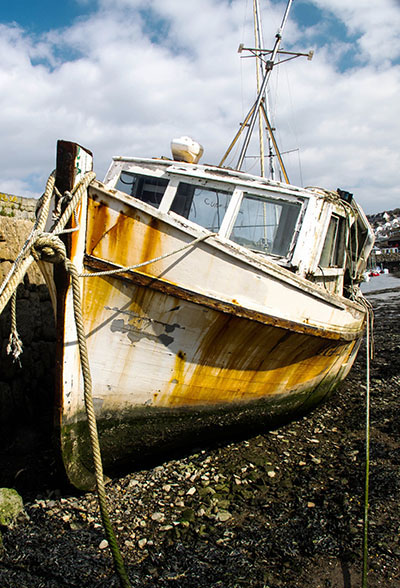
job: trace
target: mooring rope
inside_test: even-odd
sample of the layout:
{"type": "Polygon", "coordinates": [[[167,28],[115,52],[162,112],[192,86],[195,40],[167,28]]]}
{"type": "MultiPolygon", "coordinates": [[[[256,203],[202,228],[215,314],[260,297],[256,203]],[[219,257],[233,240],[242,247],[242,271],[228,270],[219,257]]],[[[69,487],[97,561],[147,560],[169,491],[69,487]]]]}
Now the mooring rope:
{"type": "Polygon", "coordinates": [[[63,265],[71,277],[72,285],[74,314],[79,345],[79,350],[81,366],[84,383],[84,398],[89,429],[91,446],[95,471],[96,484],[102,521],[103,525],[110,548],[113,555],[114,565],[120,579],[121,586],[124,588],[130,588],[130,583],[109,516],[104,481],[103,468],[98,433],[92,395],[92,383],[83,320],[79,279],[78,271],[72,262],[66,257],[63,265]]]}
{"type": "Polygon", "coordinates": [[[101,276],[108,276],[128,271],[152,264],[159,261],[181,252],[187,249],[208,238],[216,235],[216,233],[208,233],[197,238],[181,247],[177,249],[162,255],[140,263],[128,266],[121,267],[111,270],[106,270],[97,272],[85,273],[80,273],[79,277],[85,278],[101,276]]]}
{"type": "MultiPolygon", "coordinates": [[[[31,232],[14,263],[10,269],[0,288],[0,315],[9,300],[34,260],[32,253],[32,246],[43,232],[46,224],[55,187],[55,171],[53,171],[49,177],[39,210],[37,219],[31,232]]],[[[53,225],[50,231],[53,234],[60,234],[63,230],[76,207],[90,183],[94,180],[96,176],[94,172],[88,172],[74,188],[71,193],[72,198],[62,215],[53,225]]]]}
{"type": "Polygon", "coordinates": [[[7,353],[13,355],[14,361],[18,361],[21,368],[20,358],[19,358],[22,353],[23,349],[23,345],[18,333],[17,327],[16,316],[16,305],[17,293],[15,290],[11,298],[11,326],[9,340],[8,344],[6,349],[7,353]]]}
{"type": "Polygon", "coordinates": [[[370,459],[370,359],[373,359],[373,314],[372,307],[366,300],[367,312],[366,337],[366,412],[365,435],[365,477],[364,500],[363,535],[363,559],[362,582],[362,588],[367,588],[368,566],[368,550],[369,496],[370,459]]]}
{"type": "Polygon", "coordinates": [[[58,235],[64,232],[64,228],[89,185],[96,176],[93,172],[87,173],[71,193],[67,193],[68,203],[63,213],[55,220],[50,233],[43,233],[49,212],[51,200],[55,189],[55,172],[52,172],[48,180],[45,192],[41,200],[37,219],[29,236],[0,288],[0,315],[11,297],[11,329],[10,340],[6,350],[13,353],[14,359],[18,359],[22,349],[22,344],[16,328],[16,290],[33,260],[54,263],[63,263],[66,271],[71,277],[74,315],[77,333],[79,353],[84,385],[84,400],[88,424],[95,474],[96,485],[102,522],[112,555],[116,571],[122,588],[130,588],[131,586],[113,529],[108,512],[100,447],[92,396],[92,384],[82,314],[80,288],[78,271],[72,262],[67,258],[65,246],[58,235]]]}
{"type": "Polygon", "coordinates": [[[181,252],[212,236],[216,236],[214,232],[203,235],[175,250],[141,263],[106,271],[79,274],[74,264],[68,259],[65,246],[58,236],[72,230],[64,228],[75,211],[77,206],[88,187],[95,177],[93,172],[87,173],[76,187],[62,196],[55,186],[55,172],[52,172],[47,182],[46,189],[40,201],[36,222],[13,265],[0,288],[0,314],[11,297],[11,332],[7,350],[17,361],[22,351],[22,343],[17,332],[16,315],[16,290],[33,261],[43,261],[55,264],[62,264],[71,278],[74,316],[77,334],[79,353],[83,379],[84,401],[88,424],[91,447],[95,472],[95,477],[101,517],[106,536],[112,553],[114,564],[122,588],[130,588],[129,580],[108,513],[100,446],[92,396],[92,384],[83,318],[79,278],[111,275],[139,268],[156,262],[181,252]],[[55,193],[64,200],[65,210],[61,213],[62,205],[58,206],[53,216],[54,222],[49,232],[44,232],[52,198],[55,193]]]}
{"type": "Polygon", "coordinates": [[[67,258],[65,245],[57,235],[44,233],[39,236],[34,244],[32,253],[35,259],[57,264],[63,263],[65,270],[71,276],[74,316],[77,334],[79,353],[84,386],[84,400],[89,430],[89,434],[95,472],[96,485],[102,522],[113,557],[115,568],[120,579],[120,583],[123,588],[130,588],[129,580],[112,526],[108,512],[104,481],[101,453],[92,395],[92,384],[82,310],[79,275],[75,265],[67,258]]]}
{"type": "Polygon", "coordinates": [[[0,315],[4,308],[22,280],[34,259],[31,253],[32,246],[39,234],[43,232],[46,224],[54,189],[55,179],[55,170],[50,175],[47,181],[45,191],[41,199],[41,206],[37,217],[31,232],[24,244],[21,250],[0,287],[0,315]]]}

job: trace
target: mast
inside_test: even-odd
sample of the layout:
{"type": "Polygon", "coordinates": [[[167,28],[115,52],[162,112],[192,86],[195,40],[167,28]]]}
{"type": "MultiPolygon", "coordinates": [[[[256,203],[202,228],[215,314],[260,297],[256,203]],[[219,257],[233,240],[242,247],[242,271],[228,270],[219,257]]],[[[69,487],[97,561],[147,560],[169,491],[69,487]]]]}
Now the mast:
{"type": "Polygon", "coordinates": [[[247,129],[244,143],[241,150],[236,169],[240,170],[244,160],[254,128],[257,117],[259,117],[259,134],[261,169],[261,175],[265,175],[263,128],[262,117],[266,123],[269,155],[270,178],[274,177],[273,157],[277,157],[282,174],[286,183],[290,182],[274,134],[274,130],[270,122],[269,106],[266,92],[267,86],[273,67],[298,57],[304,56],[311,60],[314,52],[304,53],[280,50],[280,46],[283,30],[286,24],[291,6],[293,0],[288,0],[284,16],[281,25],[276,34],[274,48],[268,51],[262,47],[262,32],[259,5],[259,0],[253,0],[255,47],[250,48],[240,44],[238,52],[248,51],[256,57],[257,87],[257,99],[251,107],[219,164],[222,167],[241,135],[243,131],[247,129]],[[283,55],[285,58],[275,63],[278,54],[283,55]],[[265,64],[265,74],[263,74],[263,64],[265,64]]]}
{"type": "MultiPolygon", "coordinates": [[[[259,0],[253,0],[254,26],[255,45],[256,49],[260,49],[262,44],[261,22],[259,16],[259,0]]],[[[259,130],[259,137],[260,159],[260,166],[261,176],[265,177],[264,144],[264,132],[263,123],[261,115],[261,104],[258,112],[259,130]]],[[[257,51],[256,58],[256,70],[257,90],[258,94],[260,91],[260,80],[262,73],[262,64],[259,53],[257,51]]],[[[265,93],[263,98],[265,102],[265,93]]]]}
{"type": "Polygon", "coordinates": [[[280,47],[283,31],[286,24],[291,6],[293,0],[288,0],[288,1],[281,25],[276,34],[274,47],[271,53],[270,59],[266,62],[265,73],[255,104],[255,107],[251,116],[242,148],[239,157],[236,169],[240,170],[243,163],[254,128],[256,120],[269,79],[280,47]]]}
{"type": "MultiPolygon", "coordinates": [[[[262,25],[260,14],[259,0],[253,0],[255,37],[256,57],[257,91],[258,94],[260,90],[260,78],[262,77],[263,73],[261,53],[264,48],[262,25]]],[[[265,177],[265,163],[264,140],[263,107],[264,106],[268,119],[270,119],[268,93],[266,90],[263,96],[258,115],[259,119],[259,131],[260,153],[260,164],[261,176],[265,177]]],[[[271,137],[269,132],[267,132],[267,139],[269,166],[269,177],[274,180],[273,151],[271,137]]]]}

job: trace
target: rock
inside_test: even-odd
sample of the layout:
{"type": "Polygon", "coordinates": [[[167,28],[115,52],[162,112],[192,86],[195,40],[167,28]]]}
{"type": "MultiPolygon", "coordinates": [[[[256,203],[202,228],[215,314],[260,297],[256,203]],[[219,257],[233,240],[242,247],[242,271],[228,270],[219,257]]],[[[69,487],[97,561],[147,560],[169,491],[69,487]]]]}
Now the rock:
{"type": "Polygon", "coordinates": [[[216,519],[221,522],[224,522],[228,520],[232,517],[232,514],[228,511],[224,510],[220,510],[216,515],[216,519]]]}
{"type": "Polygon", "coordinates": [[[0,488],[0,526],[11,527],[15,524],[19,516],[24,513],[23,500],[16,490],[7,488],[0,488]]]}
{"type": "Polygon", "coordinates": [[[180,522],[193,522],[195,519],[195,514],[193,509],[189,508],[186,508],[181,514],[180,522]]]}

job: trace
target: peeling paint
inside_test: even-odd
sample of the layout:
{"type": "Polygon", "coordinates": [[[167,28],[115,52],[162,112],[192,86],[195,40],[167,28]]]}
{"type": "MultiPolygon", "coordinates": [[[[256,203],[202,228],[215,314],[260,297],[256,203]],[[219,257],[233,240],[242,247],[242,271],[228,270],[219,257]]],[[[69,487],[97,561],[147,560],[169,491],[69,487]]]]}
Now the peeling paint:
{"type": "Polygon", "coordinates": [[[169,336],[165,334],[162,334],[157,337],[160,342],[164,345],[168,347],[170,345],[174,342],[174,338],[169,336]]]}

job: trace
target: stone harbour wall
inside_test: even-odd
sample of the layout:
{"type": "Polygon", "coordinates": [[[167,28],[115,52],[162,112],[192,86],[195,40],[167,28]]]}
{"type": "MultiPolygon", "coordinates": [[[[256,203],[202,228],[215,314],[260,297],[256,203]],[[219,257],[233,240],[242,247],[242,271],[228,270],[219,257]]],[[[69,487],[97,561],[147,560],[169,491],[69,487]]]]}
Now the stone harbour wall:
{"type": "Polygon", "coordinates": [[[0,192],[0,217],[5,217],[35,221],[35,212],[37,201],[37,199],[31,198],[26,198],[6,193],[0,192]]]}
{"type": "MultiPolygon", "coordinates": [[[[10,301],[0,317],[0,429],[4,432],[10,431],[21,445],[32,443],[32,435],[41,434],[37,424],[44,420],[49,426],[53,417],[54,369],[55,345],[55,328],[54,315],[47,287],[38,267],[34,263],[17,290],[17,328],[23,344],[23,352],[19,361],[15,362],[7,352],[10,330],[10,301]]],[[[32,220],[16,216],[24,212],[29,213],[31,203],[28,201],[15,210],[15,216],[0,216],[0,282],[2,282],[21,249],[33,226],[32,220]]],[[[6,434],[2,439],[9,439],[6,434]]]]}

